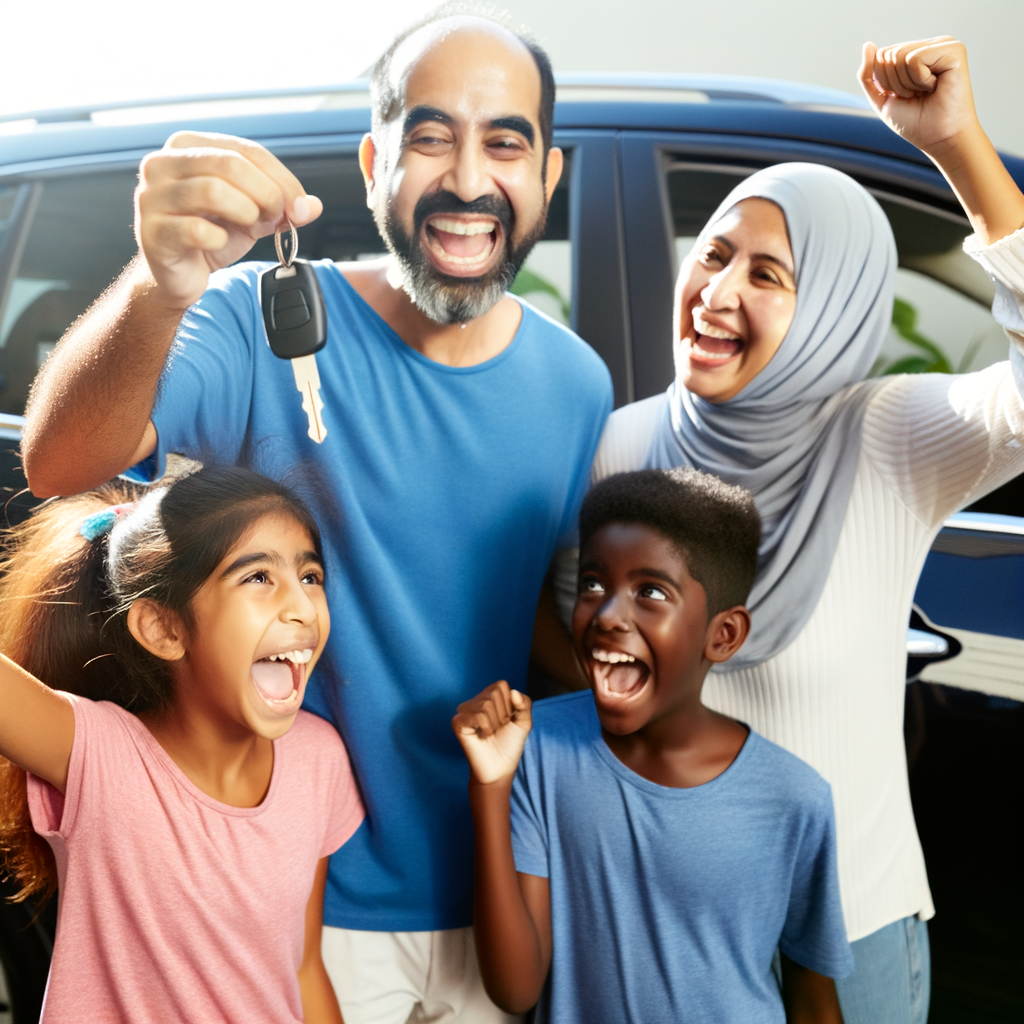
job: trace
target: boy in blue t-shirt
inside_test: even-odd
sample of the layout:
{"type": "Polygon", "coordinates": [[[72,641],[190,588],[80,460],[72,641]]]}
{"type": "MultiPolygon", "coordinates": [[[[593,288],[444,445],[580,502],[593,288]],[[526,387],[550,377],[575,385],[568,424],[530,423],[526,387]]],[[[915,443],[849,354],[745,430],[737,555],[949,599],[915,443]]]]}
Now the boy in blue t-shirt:
{"type": "Polygon", "coordinates": [[[745,602],[756,572],[760,521],[750,493],[695,470],[648,470],[609,477],[590,491],[580,514],[580,583],[573,619],[574,644],[593,690],[547,700],[531,711],[531,700],[499,681],[459,708],[452,724],[471,765],[470,799],[476,828],[475,933],[480,968],[489,996],[507,1012],[520,1013],[537,1003],[537,1022],[677,1024],[842,1023],[833,980],[853,970],[839,901],[831,789],[811,767],[736,721],[702,706],[700,695],[705,673],[737,652],[751,629],[745,602]],[[781,953],[781,988],[772,964],[781,953]]]}

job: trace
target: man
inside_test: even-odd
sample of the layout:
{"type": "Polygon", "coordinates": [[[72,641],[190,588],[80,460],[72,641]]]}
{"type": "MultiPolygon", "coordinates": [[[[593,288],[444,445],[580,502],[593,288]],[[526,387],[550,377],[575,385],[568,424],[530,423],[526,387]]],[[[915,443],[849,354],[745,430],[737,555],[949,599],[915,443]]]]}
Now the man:
{"type": "Polygon", "coordinates": [[[311,442],[290,366],[271,354],[264,340],[253,265],[227,268],[287,216],[300,227],[318,216],[322,205],[271,155],[253,142],[182,132],[143,161],[136,198],[137,259],[61,342],[33,389],[22,448],[30,487],[39,495],[79,491],[137,464],[149,476],[159,476],[170,451],[209,461],[238,461],[278,476],[300,463],[313,464],[321,487],[309,495],[324,531],[328,585],[335,628],[306,705],[336,723],[347,743],[367,806],[368,820],[333,862],[325,905],[324,955],[347,1022],[503,1020],[480,986],[471,939],[472,838],[465,765],[447,723],[454,708],[496,677],[523,684],[539,591],[554,548],[572,543],[576,515],[612,395],[607,370],[584,343],[504,292],[542,230],[563,157],[551,144],[554,84],[545,54],[490,20],[463,16],[436,16],[398,39],[374,69],[373,130],[359,148],[369,203],[392,257],[376,263],[316,265],[331,325],[328,344],[318,357],[328,435],[321,446],[311,442]],[[496,579],[496,563],[516,568],[496,579]]]}

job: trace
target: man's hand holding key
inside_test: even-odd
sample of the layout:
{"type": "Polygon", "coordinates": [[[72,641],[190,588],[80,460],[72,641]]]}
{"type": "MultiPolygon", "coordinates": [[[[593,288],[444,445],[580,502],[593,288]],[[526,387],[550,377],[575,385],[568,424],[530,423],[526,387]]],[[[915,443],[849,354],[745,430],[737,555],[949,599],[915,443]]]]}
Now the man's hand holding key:
{"type": "Polygon", "coordinates": [[[143,159],[135,201],[135,234],[163,300],[171,307],[184,309],[196,302],[206,289],[210,272],[241,259],[259,238],[272,234],[284,216],[298,227],[317,219],[323,208],[320,199],[307,195],[298,179],[270,152],[253,141],[215,133],[179,132],[169,138],[163,149],[143,159]]]}

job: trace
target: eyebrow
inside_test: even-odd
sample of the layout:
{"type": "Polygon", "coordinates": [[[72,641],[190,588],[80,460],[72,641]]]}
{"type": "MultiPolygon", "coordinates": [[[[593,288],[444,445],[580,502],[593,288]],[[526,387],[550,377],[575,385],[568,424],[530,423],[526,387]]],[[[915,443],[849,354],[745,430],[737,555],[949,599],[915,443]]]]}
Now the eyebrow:
{"type": "Polygon", "coordinates": [[[453,118],[438,108],[422,105],[412,109],[407,116],[403,126],[403,134],[407,136],[415,127],[424,122],[436,122],[448,125],[453,124],[453,118]]]}
{"type": "Polygon", "coordinates": [[[496,118],[489,122],[489,128],[504,129],[516,132],[524,137],[531,147],[534,143],[535,133],[533,126],[527,118],[517,115],[509,115],[496,118]]]}
{"type": "Polygon", "coordinates": [[[630,579],[635,579],[647,577],[653,577],[669,584],[679,591],[680,585],[673,576],[663,571],[654,568],[646,567],[641,567],[630,571],[626,576],[630,579]]]}
{"type": "MultiPolygon", "coordinates": [[[[220,579],[225,579],[255,563],[268,563],[276,567],[282,567],[285,563],[279,554],[266,552],[252,552],[240,556],[231,563],[220,575],[220,579]]],[[[307,551],[297,554],[295,561],[296,568],[312,563],[323,569],[322,559],[313,551],[307,551]]]]}
{"type": "MultiPolygon", "coordinates": [[[[632,580],[645,577],[658,579],[671,585],[677,590],[681,589],[678,581],[672,576],[664,571],[648,567],[639,567],[628,572],[626,577],[632,580]]],[[[605,572],[604,567],[594,559],[580,565],[579,572],[580,577],[589,572],[605,572]]]]}
{"type": "MultiPolygon", "coordinates": [[[[782,268],[790,277],[794,277],[794,271],[788,264],[774,256],[766,253],[754,253],[752,259],[768,261],[782,268]]],[[[730,254],[735,254],[736,248],[726,237],[719,235],[715,235],[713,240],[722,244],[729,250],[730,254]]]]}
{"type": "MultiPolygon", "coordinates": [[[[434,122],[451,126],[455,118],[438,108],[425,105],[421,105],[412,109],[404,121],[403,134],[407,135],[423,122],[434,122]]],[[[510,130],[522,135],[531,147],[535,140],[535,129],[528,119],[519,115],[506,115],[495,118],[488,122],[487,128],[510,130]]]]}

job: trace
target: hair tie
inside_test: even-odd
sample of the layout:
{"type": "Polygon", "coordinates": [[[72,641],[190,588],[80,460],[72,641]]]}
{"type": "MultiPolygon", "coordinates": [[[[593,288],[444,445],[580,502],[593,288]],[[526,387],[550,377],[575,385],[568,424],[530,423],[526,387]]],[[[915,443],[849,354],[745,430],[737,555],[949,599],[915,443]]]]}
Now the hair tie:
{"type": "Polygon", "coordinates": [[[139,501],[110,506],[105,509],[92,513],[84,519],[78,532],[83,537],[90,542],[110,532],[118,519],[137,508],[139,501]]]}

